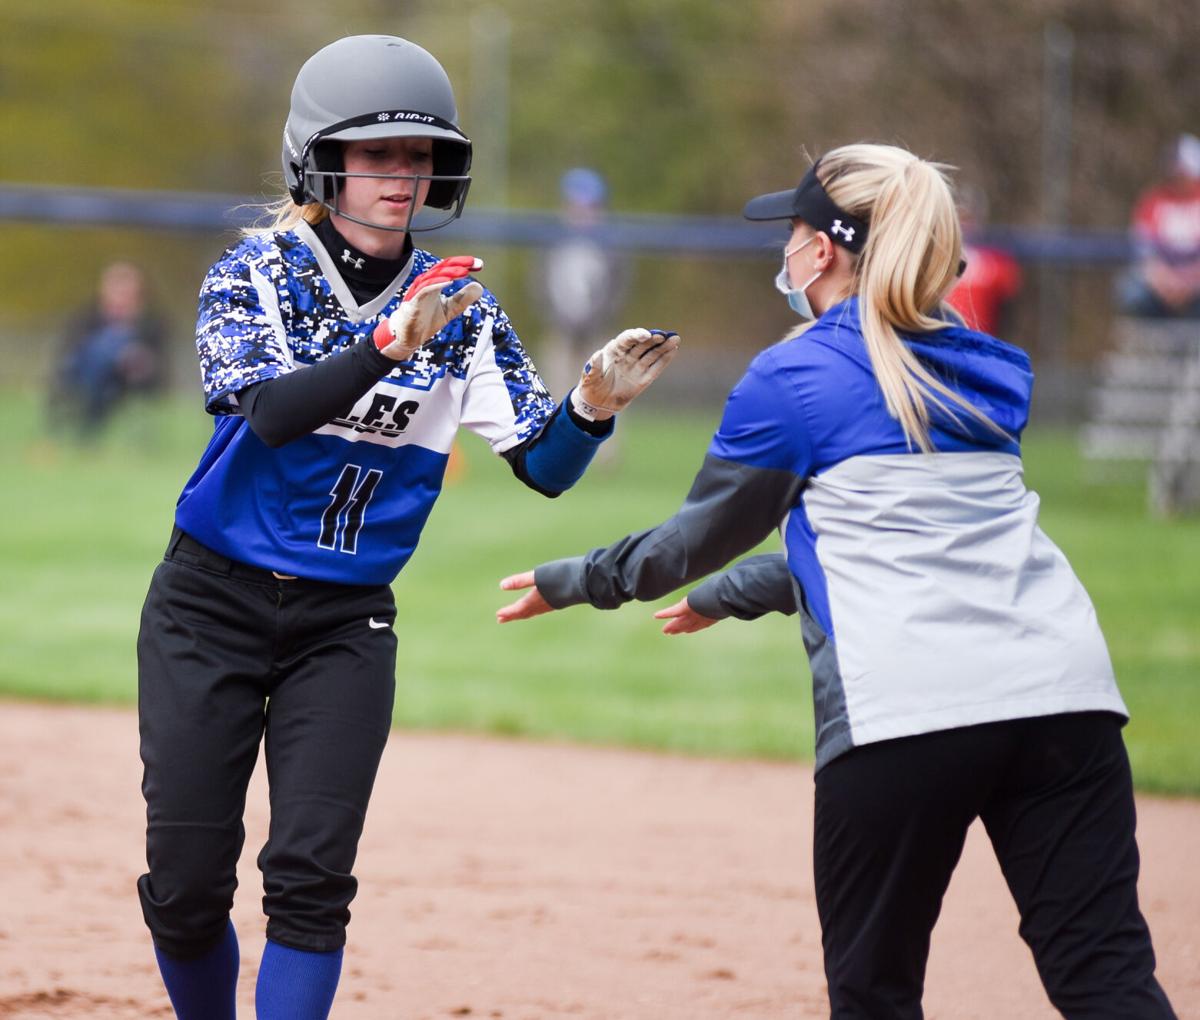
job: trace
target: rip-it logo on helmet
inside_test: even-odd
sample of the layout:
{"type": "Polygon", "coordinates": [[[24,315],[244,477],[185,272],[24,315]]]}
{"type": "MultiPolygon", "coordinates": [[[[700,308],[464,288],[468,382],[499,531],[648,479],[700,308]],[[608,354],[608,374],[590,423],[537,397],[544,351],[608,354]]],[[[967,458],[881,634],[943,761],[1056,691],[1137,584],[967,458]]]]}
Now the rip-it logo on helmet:
{"type": "Polygon", "coordinates": [[[391,121],[416,121],[426,123],[433,123],[438,120],[433,116],[412,111],[385,112],[387,111],[376,114],[375,119],[382,122],[391,121]]]}

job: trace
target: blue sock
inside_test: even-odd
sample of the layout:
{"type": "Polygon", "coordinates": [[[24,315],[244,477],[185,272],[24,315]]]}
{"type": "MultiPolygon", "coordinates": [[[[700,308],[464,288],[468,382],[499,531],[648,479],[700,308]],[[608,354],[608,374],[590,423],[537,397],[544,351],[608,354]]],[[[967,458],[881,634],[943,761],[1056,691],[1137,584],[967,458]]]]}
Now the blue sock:
{"type": "Polygon", "coordinates": [[[220,942],[201,957],[182,960],[165,954],[156,947],[155,953],[162,978],[178,1020],[234,1020],[236,1012],[236,989],[240,958],[235,928],[230,920],[220,942]]]}
{"type": "Polygon", "coordinates": [[[329,952],[313,952],[298,950],[267,939],[256,985],[256,1013],[258,1020],[327,1020],[339,980],[343,954],[342,948],[329,952]]]}

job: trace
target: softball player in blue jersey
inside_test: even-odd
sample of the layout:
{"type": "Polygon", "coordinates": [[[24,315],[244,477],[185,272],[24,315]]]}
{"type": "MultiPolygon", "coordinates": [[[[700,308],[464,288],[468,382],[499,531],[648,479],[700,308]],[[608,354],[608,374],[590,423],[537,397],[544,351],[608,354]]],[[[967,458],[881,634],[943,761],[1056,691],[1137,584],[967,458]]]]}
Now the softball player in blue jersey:
{"type": "Polygon", "coordinates": [[[217,417],[212,439],[178,500],[172,537],[146,598],[138,644],[140,729],[147,811],[147,871],[137,885],[164,982],[179,1018],[233,1018],[239,952],[230,914],[247,784],[263,741],[270,785],[271,832],[260,854],[268,937],[255,992],[259,1018],[300,1020],[327,1017],[339,979],[357,844],[391,719],[399,623],[390,584],[410,557],[441,486],[453,437],[461,425],[483,436],[525,484],[551,497],[572,486],[613,427],[612,418],[663,371],[679,341],[665,331],[627,330],[594,354],[566,402],[553,402],[495,297],[468,276],[482,264],[467,256],[442,261],[413,245],[412,232],[444,225],[460,213],[468,188],[471,144],[460,129],[451,85],[439,63],[419,46],[392,36],[343,38],[309,58],[296,79],[284,134],[283,167],[290,194],[275,210],[276,222],[226,251],[208,273],[200,293],[197,338],[207,409],[217,417]]]}
{"type": "Polygon", "coordinates": [[[1127,717],[1092,605],[1066,560],[1037,525],[1038,499],[1023,486],[1019,438],[1026,423],[1032,380],[1028,357],[1014,346],[965,328],[942,302],[960,270],[962,234],[943,169],[892,146],[850,145],[824,155],[795,189],[754,198],[745,209],[750,220],[787,220],[793,228],[776,284],[807,325],[757,356],[731,395],[705,461],[681,510],[665,523],[579,557],[504,579],[504,589],[534,588],[498,613],[501,623],[580,603],[611,609],[631,599],[655,599],[724,565],[779,529],[786,552],[749,558],[659,613],[667,633],[692,633],[724,617],[798,611],[813,674],[816,728],[815,883],[832,1017],[919,1019],[930,935],[970,823],[981,817],[1021,915],[1020,927],[1053,1004],[1071,1018],[1167,1018],[1175,1015],[1155,977],[1151,939],[1137,903],[1138,858],[1131,776],[1120,730],[1127,717]]]}

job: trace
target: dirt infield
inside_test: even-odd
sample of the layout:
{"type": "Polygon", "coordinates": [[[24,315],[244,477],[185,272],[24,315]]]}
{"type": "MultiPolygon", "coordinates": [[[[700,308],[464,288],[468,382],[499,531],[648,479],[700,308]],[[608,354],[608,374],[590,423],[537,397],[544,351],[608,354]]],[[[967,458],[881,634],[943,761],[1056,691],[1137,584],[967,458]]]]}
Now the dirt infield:
{"type": "MultiPolygon", "coordinates": [[[[387,750],[360,854],[360,888],[334,1017],[344,1020],[474,1018],[595,1020],[818,1017],[826,1014],[811,874],[811,772],[799,765],[729,762],[464,737],[396,733],[387,750]]],[[[157,974],[133,886],[144,862],[136,718],[131,712],[3,703],[0,712],[0,1018],[139,1018],[172,1016],[157,974]]],[[[1058,1015],[1045,1003],[1030,957],[1016,934],[1016,914],[979,828],[973,831],[934,938],[925,999],[929,1018],[1050,1018],[1058,1015]]],[[[1182,1018],[1200,1014],[1200,803],[1141,800],[1142,903],[1155,935],[1160,975],[1182,1018]]],[[[265,834],[265,782],[260,770],[252,788],[235,921],[243,950],[240,996],[243,1016],[253,1016],[252,997],[263,927],[255,854],[265,834]]]]}

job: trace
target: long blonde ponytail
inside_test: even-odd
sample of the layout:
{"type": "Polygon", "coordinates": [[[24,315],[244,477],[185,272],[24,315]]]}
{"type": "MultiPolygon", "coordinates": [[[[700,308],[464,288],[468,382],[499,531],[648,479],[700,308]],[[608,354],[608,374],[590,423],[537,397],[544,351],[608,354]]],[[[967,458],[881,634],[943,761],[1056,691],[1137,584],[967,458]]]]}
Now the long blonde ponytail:
{"type": "Polygon", "coordinates": [[[327,207],[315,201],[298,206],[288,194],[280,198],[255,207],[259,209],[260,215],[257,222],[241,230],[242,236],[255,236],[266,233],[284,232],[294,229],[302,221],[314,226],[328,217],[329,213],[327,207]]]}
{"type": "Polygon", "coordinates": [[[935,407],[957,422],[961,411],[1003,437],[1006,433],[985,414],[927,370],[900,337],[900,333],[924,333],[944,328],[948,319],[943,300],[955,282],[962,251],[961,227],[945,171],[952,168],[924,161],[900,147],[860,143],[833,150],[820,159],[816,172],[830,198],[842,209],[870,224],[867,241],[857,260],[855,283],[865,344],[889,412],[899,423],[910,445],[930,453],[930,407],[935,407]]]}

